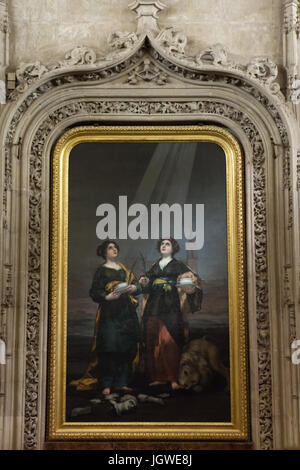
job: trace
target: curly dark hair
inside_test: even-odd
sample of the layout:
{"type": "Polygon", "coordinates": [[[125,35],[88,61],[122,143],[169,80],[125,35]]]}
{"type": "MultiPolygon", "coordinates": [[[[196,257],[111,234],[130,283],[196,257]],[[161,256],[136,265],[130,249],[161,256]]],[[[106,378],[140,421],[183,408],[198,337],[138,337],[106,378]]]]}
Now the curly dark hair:
{"type": "Polygon", "coordinates": [[[114,244],[118,251],[118,254],[120,250],[119,246],[116,241],[112,240],[105,240],[102,244],[97,247],[97,255],[102,257],[105,261],[106,259],[106,255],[109,244],[114,244]]]}
{"type": "Polygon", "coordinates": [[[177,253],[180,249],[178,242],[173,238],[171,237],[169,238],[162,238],[158,240],[157,245],[157,249],[160,253],[160,248],[163,241],[165,240],[169,240],[171,242],[172,248],[172,253],[173,255],[177,253]]]}

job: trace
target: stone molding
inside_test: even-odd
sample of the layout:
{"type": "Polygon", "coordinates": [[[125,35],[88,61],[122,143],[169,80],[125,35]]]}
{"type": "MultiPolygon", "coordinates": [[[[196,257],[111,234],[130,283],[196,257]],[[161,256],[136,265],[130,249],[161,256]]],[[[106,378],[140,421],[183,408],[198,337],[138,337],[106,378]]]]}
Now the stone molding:
{"type": "Polygon", "coordinates": [[[128,74],[128,78],[127,82],[131,85],[137,85],[140,81],[149,82],[153,82],[157,85],[162,86],[169,83],[169,79],[168,74],[164,73],[157,65],[148,58],[145,58],[141,64],[136,67],[128,74]]]}
{"type": "Polygon", "coordinates": [[[195,57],[186,57],[182,51],[184,41],[177,38],[183,38],[176,32],[173,36],[174,28],[167,28],[159,34],[159,40],[153,40],[152,36],[139,39],[132,33],[126,33],[124,37],[119,33],[113,33],[118,37],[110,40],[111,45],[113,40],[119,42],[122,37],[120,44],[124,44],[125,38],[132,37],[129,41],[130,47],[118,47],[112,51],[104,58],[97,58],[97,53],[92,49],[82,46],[78,46],[65,55],[65,59],[55,64],[46,66],[38,61],[34,63],[21,63],[16,72],[17,88],[9,95],[9,100],[15,100],[33,85],[37,86],[39,81],[44,82],[46,78],[50,79],[54,76],[53,71],[59,71],[71,77],[76,77],[88,64],[90,68],[90,74],[96,76],[97,72],[101,77],[101,71],[106,68],[109,63],[113,64],[120,59],[125,58],[124,62],[130,63],[138,53],[136,49],[137,43],[141,51],[148,38],[153,48],[153,53],[163,54],[168,59],[172,61],[176,60],[179,66],[196,70],[204,73],[208,70],[218,73],[238,74],[250,82],[255,82],[260,84],[280,99],[284,99],[280,90],[280,86],[276,81],[278,74],[277,65],[267,58],[259,57],[252,59],[247,65],[235,64],[229,60],[226,48],[219,43],[203,50],[195,57]],[[174,41],[167,40],[171,35],[174,41]],[[128,56],[124,57],[127,52],[128,56]]]}
{"type": "Polygon", "coordinates": [[[146,0],[134,0],[128,7],[137,14],[137,23],[138,21],[137,30],[138,33],[151,32],[156,33],[160,30],[157,24],[158,14],[160,11],[164,10],[166,6],[162,2],[158,1],[146,0]]]}
{"type": "Polygon", "coordinates": [[[299,20],[300,10],[300,5],[299,0],[284,0],[283,5],[283,39],[284,59],[287,75],[287,98],[292,104],[300,104],[300,89],[299,70],[300,62],[299,64],[300,41],[299,35],[300,33],[300,24],[299,20]]]}
{"type": "Polygon", "coordinates": [[[299,12],[299,0],[284,0],[283,5],[283,27],[284,31],[288,34],[295,31],[296,33],[300,33],[299,12]]]}

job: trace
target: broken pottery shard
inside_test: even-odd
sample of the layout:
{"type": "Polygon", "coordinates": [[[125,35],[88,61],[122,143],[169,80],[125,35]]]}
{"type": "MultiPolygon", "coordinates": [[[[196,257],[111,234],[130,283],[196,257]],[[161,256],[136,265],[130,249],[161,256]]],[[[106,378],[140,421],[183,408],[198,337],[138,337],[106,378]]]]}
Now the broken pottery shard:
{"type": "Polygon", "coordinates": [[[89,407],[80,408],[80,407],[72,409],[71,416],[74,417],[84,415],[91,414],[92,409],[89,405],[89,407]]]}

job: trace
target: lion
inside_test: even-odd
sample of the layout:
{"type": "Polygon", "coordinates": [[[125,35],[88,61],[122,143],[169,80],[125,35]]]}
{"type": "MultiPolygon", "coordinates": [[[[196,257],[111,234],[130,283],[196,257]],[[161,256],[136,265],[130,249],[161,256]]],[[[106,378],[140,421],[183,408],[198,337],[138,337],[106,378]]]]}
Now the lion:
{"type": "Polygon", "coordinates": [[[209,366],[208,362],[203,357],[193,353],[187,351],[182,354],[180,362],[178,380],[180,385],[187,389],[191,389],[197,392],[200,392],[210,384],[212,379],[213,374],[212,370],[209,366]]]}
{"type": "Polygon", "coordinates": [[[183,353],[180,360],[178,381],[180,385],[187,389],[191,389],[197,392],[200,392],[211,384],[213,378],[214,372],[217,372],[225,378],[226,383],[225,390],[228,391],[230,379],[229,376],[229,369],[224,366],[220,358],[219,351],[216,345],[205,336],[203,338],[191,340],[183,353]]]}

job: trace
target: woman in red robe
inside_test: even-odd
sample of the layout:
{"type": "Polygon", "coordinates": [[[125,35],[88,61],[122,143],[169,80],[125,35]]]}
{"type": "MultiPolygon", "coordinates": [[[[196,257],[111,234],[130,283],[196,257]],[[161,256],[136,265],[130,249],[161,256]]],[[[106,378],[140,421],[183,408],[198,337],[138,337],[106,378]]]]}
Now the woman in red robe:
{"type": "Polygon", "coordinates": [[[179,363],[182,349],[188,333],[188,324],[185,316],[188,307],[191,311],[200,310],[202,294],[199,284],[199,278],[183,263],[172,256],[179,251],[179,244],[172,238],[159,240],[157,246],[162,256],[139,281],[146,296],[146,302],[142,314],[143,337],[145,348],[145,359],[148,382],[150,386],[170,383],[173,390],[180,388],[178,381],[179,363]],[[184,287],[177,286],[179,277],[191,277],[194,281],[193,285],[184,287]]]}

